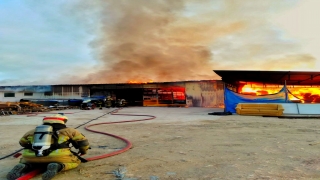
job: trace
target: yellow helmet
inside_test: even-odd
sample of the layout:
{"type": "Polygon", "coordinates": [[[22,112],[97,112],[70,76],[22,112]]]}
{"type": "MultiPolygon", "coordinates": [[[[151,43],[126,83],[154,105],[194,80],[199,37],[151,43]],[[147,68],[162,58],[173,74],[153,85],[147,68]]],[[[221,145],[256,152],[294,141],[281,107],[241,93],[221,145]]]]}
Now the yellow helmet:
{"type": "Polygon", "coordinates": [[[68,119],[67,117],[62,114],[64,113],[60,113],[52,116],[44,117],[43,119],[43,123],[47,123],[51,124],[55,123],[64,124],[66,123],[68,119]]]}

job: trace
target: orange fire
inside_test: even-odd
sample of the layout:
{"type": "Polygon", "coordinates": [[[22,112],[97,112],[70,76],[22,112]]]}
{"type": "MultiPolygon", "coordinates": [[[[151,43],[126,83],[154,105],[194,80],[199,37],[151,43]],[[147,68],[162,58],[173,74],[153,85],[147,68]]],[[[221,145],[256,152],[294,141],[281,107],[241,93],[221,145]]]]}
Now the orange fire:
{"type": "MultiPolygon", "coordinates": [[[[311,103],[320,103],[320,87],[312,87],[292,86],[287,86],[289,92],[288,96],[289,100],[294,101],[292,102],[311,103]]],[[[274,94],[280,91],[282,87],[283,86],[273,85],[264,86],[260,84],[246,84],[240,89],[240,93],[242,94],[255,95],[261,95],[274,94]]]]}
{"type": "Polygon", "coordinates": [[[316,88],[312,87],[308,88],[302,87],[304,88],[298,88],[289,89],[293,96],[297,97],[297,98],[302,100],[303,103],[320,103],[320,88],[316,88]]]}
{"type": "Polygon", "coordinates": [[[154,81],[152,80],[144,81],[134,80],[131,80],[127,81],[127,83],[132,84],[144,84],[151,83],[154,81]]]}
{"type": "Polygon", "coordinates": [[[280,91],[282,87],[276,86],[270,86],[267,88],[262,86],[258,84],[245,84],[240,91],[241,94],[256,95],[261,95],[274,94],[280,91]]]}

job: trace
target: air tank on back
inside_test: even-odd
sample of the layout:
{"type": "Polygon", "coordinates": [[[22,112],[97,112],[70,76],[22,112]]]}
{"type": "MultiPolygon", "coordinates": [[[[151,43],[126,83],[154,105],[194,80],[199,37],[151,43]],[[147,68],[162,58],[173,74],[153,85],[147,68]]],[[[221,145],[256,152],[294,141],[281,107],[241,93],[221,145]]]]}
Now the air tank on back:
{"type": "Polygon", "coordinates": [[[52,136],[53,132],[53,130],[52,126],[48,125],[41,125],[37,126],[34,133],[34,137],[32,145],[32,149],[33,149],[37,151],[37,156],[43,156],[43,150],[49,149],[51,145],[52,136]]]}

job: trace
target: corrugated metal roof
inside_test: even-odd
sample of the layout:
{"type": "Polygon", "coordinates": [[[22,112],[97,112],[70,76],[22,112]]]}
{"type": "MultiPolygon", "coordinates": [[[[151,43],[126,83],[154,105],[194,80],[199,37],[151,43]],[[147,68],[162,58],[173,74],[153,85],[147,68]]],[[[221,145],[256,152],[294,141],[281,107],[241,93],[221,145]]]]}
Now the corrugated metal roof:
{"type": "Polygon", "coordinates": [[[140,83],[105,83],[89,84],[55,84],[52,86],[57,86],[74,85],[88,85],[86,86],[90,85],[92,86],[99,85],[133,85],[138,84],[136,85],[151,84],[157,84],[174,83],[178,83],[189,82],[193,82],[210,81],[217,81],[215,80],[188,80],[184,81],[176,81],[160,82],[156,82],[140,83]]]}
{"type": "Polygon", "coordinates": [[[50,86],[86,86],[109,85],[146,85],[151,84],[149,85],[162,84],[169,84],[176,83],[193,82],[197,82],[214,81],[218,81],[213,79],[211,80],[195,80],[177,81],[160,82],[156,82],[140,83],[105,83],[89,84],[91,83],[85,84],[84,83],[78,84],[55,84],[37,85],[7,85],[1,86],[0,84],[0,87],[28,87],[37,86],[41,87],[50,86]]]}

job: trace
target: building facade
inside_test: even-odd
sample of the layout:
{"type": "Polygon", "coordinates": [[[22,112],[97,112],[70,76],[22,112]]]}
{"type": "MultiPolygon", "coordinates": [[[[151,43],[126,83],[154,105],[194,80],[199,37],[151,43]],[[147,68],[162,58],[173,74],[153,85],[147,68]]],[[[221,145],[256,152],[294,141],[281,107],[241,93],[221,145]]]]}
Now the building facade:
{"type": "Polygon", "coordinates": [[[105,97],[109,96],[116,100],[117,99],[125,99],[128,103],[129,106],[153,106],[184,105],[191,107],[223,107],[224,103],[224,83],[219,80],[201,80],[199,81],[189,81],[169,82],[165,82],[134,84],[97,84],[55,85],[41,85],[19,86],[0,86],[0,102],[7,102],[32,101],[55,101],[60,103],[58,104],[67,104],[68,100],[81,99],[86,99],[94,97],[105,97]]]}

